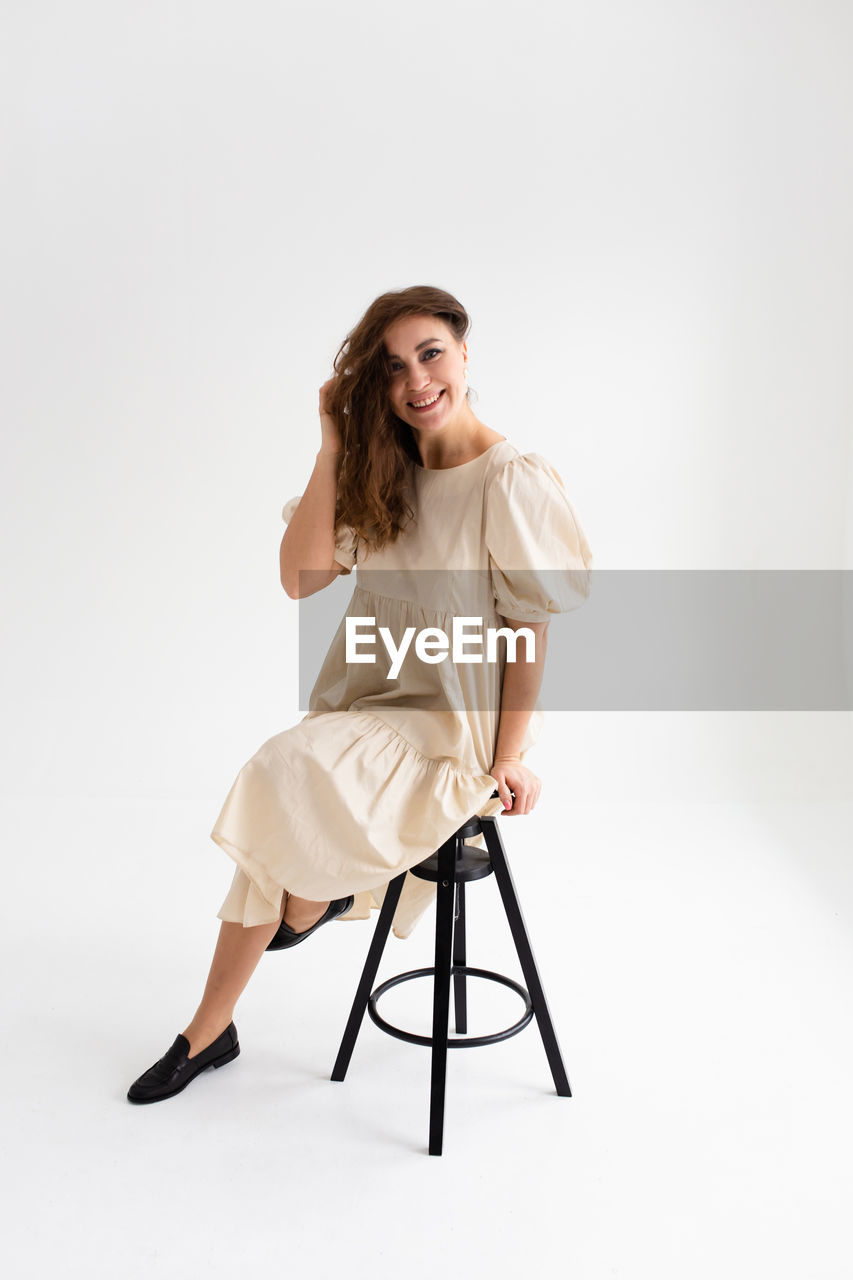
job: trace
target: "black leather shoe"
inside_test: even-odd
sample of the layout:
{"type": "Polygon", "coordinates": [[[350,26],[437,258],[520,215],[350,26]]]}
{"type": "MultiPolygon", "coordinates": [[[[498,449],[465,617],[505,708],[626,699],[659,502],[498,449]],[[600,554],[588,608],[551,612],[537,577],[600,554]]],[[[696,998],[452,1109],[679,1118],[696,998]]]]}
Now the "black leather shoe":
{"type": "Polygon", "coordinates": [[[282,921],[277,932],[266,948],[267,951],[273,951],[294,946],[309,936],[324,924],[344,914],[351,909],[354,903],[354,894],[345,898],[331,901],[326,911],[315,924],[306,930],[297,933],[282,921]]]}
{"type": "Polygon", "coordinates": [[[183,1090],[195,1077],[210,1066],[217,1068],[233,1060],[240,1052],[236,1028],[232,1021],[223,1033],[207,1047],[191,1058],[187,1057],[190,1045],[184,1034],[179,1034],[164,1056],[144,1073],[131,1086],[126,1096],[130,1102],[139,1103],[155,1102],[171,1096],[183,1090]]]}

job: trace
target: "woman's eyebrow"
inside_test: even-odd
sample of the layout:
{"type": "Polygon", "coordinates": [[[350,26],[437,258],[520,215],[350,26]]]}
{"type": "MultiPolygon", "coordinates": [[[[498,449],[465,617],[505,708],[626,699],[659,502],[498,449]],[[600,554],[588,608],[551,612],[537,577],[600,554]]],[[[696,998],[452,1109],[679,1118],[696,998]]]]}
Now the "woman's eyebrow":
{"type": "MultiPolygon", "coordinates": [[[[442,340],[434,337],[424,340],[415,347],[415,351],[417,351],[431,343],[439,342],[442,340]]],[[[393,353],[388,353],[388,357],[400,359],[401,357],[397,356],[393,353]]]]}

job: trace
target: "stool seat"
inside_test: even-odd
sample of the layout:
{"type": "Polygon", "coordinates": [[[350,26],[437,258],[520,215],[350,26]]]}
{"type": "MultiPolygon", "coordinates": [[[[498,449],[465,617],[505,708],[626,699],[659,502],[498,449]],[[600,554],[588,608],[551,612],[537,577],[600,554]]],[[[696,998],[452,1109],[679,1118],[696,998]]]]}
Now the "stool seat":
{"type": "MultiPolygon", "coordinates": [[[[462,843],[457,854],[454,871],[456,881],[462,883],[480,879],[492,874],[493,868],[488,852],[475,845],[470,845],[462,843]]],[[[410,869],[412,875],[423,880],[438,882],[439,877],[439,851],[410,869]]]]}
{"type": "Polygon", "coordinates": [[[465,821],[435,853],[409,870],[413,876],[436,883],[435,965],[396,975],[372,989],[407,872],[400,873],[388,885],[331,1078],[343,1082],[366,1010],[374,1024],[392,1037],[431,1048],[431,1075],[429,1155],[442,1154],[447,1052],[448,1048],[478,1047],[500,1042],[517,1034],[536,1018],[558,1096],[571,1096],[570,1086],[498,827],[496,818],[475,816],[465,821]],[[527,986],[492,971],[466,965],[466,926],[465,885],[495,873],[506,916],[527,986]],[[502,1030],[479,1036],[467,1036],[467,977],[497,982],[516,992],[525,1004],[524,1013],[514,1024],[502,1030]],[[425,1037],[392,1025],[378,1013],[377,1001],[396,985],[421,977],[433,977],[433,1035],[425,1037]],[[451,978],[457,1038],[448,1035],[451,978]],[[467,838],[483,834],[487,849],[465,843],[467,838]]]}

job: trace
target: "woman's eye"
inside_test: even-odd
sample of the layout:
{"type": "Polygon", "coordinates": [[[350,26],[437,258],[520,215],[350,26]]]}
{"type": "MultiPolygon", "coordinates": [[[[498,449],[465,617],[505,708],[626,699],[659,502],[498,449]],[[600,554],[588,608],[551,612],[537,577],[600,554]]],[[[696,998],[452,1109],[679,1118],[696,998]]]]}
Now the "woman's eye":
{"type": "MultiPolygon", "coordinates": [[[[429,348],[423,354],[423,359],[442,354],[442,349],[436,348],[429,348]]],[[[389,366],[389,371],[392,375],[402,371],[403,367],[400,363],[394,363],[389,366]]]]}

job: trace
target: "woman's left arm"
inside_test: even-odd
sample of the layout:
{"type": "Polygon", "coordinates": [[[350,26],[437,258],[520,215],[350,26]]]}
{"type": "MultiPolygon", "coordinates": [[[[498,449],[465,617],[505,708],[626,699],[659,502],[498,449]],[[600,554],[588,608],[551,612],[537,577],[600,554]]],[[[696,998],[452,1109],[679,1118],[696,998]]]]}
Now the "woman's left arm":
{"type": "Polygon", "coordinates": [[[538,800],[542,785],[540,779],[520,761],[520,750],[543,678],[547,644],[548,622],[533,623],[503,618],[503,623],[514,630],[527,626],[535,634],[535,661],[525,662],[525,638],[518,638],[516,661],[506,663],[502,685],[500,714],[494,759],[490,773],[497,781],[499,795],[505,807],[505,816],[529,813],[538,800]],[[515,794],[514,803],[510,788],[515,794]]]}

